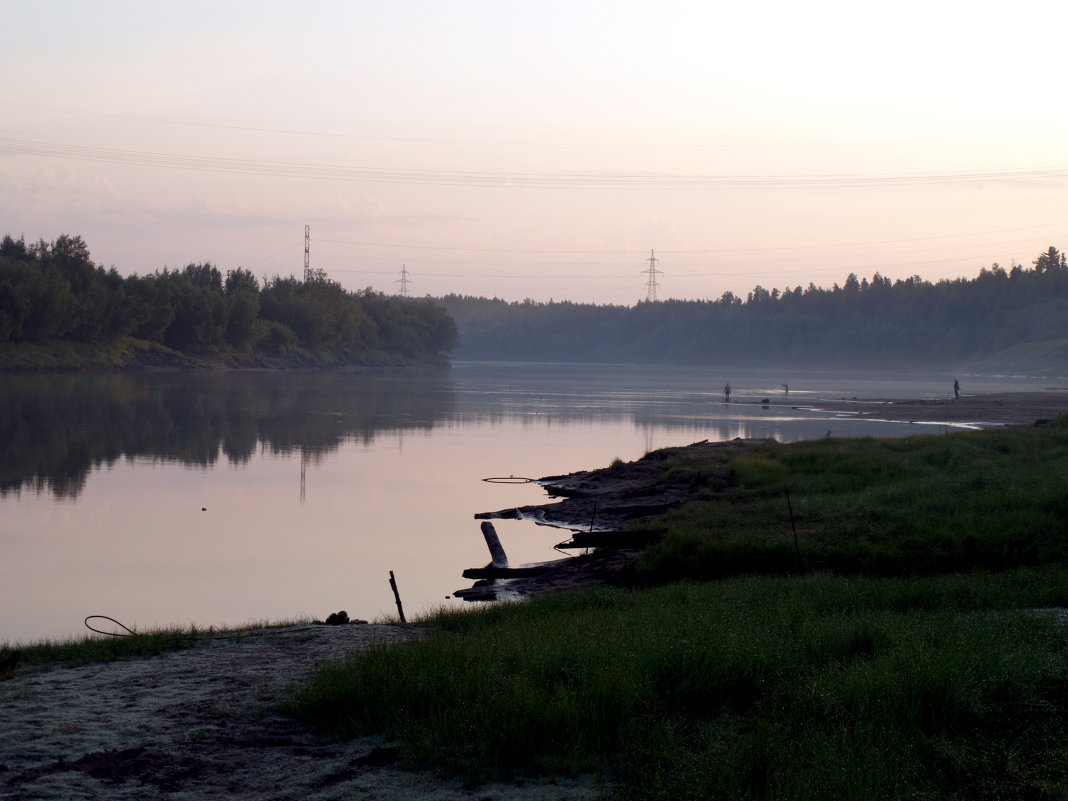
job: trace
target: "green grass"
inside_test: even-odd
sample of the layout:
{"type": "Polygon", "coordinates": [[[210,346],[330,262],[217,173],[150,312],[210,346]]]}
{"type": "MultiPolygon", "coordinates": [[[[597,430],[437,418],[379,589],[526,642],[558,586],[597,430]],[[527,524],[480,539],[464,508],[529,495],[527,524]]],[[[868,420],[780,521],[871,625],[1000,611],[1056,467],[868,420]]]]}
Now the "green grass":
{"type": "Polygon", "coordinates": [[[215,367],[285,367],[289,368],[388,367],[419,365],[448,365],[445,356],[434,355],[418,358],[409,358],[395,352],[376,349],[356,352],[337,351],[325,348],[307,349],[293,345],[278,353],[263,349],[245,350],[223,348],[203,353],[183,353],[158,343],[122,336],[114,341],[87,342],[53,339],[37,343],[0,343],[0,371],[92,370],[157,367],[192,369],[205,369],[215,367]]]}
{"type": "Polygon", "coordinates": [[[967,372],[990,374],[1000,372],[1015,374],[1058,376],[1068,375],[1068,339],[1060,339],[1035,342],[1019,343],[968,365],[967,372]]]}
{"type": "Polygon", "coordinates": [[[297,696],[290,713],[333,736],[346,737],[381,731],[399,743],[410,762],[462,773],[474,782],[525,774],[556,775],[600,771],[618,783],[619,798],[1057,798],[1068,784],[1068,630],[1048,616],[1025,610],[1068,603],[1068,570],[1024,571],[902,580],[814,575],[796,578],[748,577],[701,585],[680,584],[643,591],[596,591],[542,597],[532,603],[441,615],[429,621],[440,633],[426,640],[353,656],[345,664],[325,670],[297,696]]]}
{"type": "Polygon", "coordinates": [[[87,370],[123,368],[132,365],[165,365],[191,367],[203,367],[208,365],[201,359],[180,353],[162,345],[128,337],[124,337],[110,342],[90,343],[65,340],[50,340],[39,343],[27,343],[16,345],[12,343],[0,343],[0,370],[26,371],[47,370],[87,370]]]}
{"type": "Polygon", "coordinates": [[[112,637],[90,636],[17,645],[7,644],[0,646],[0,660],[9,656],[11,652],[17,650],[21,652],[21,665],[28,667],[70,666],[156,656],[175,650],[192,647],[210,638],[214,632],[209,630],[185,629],[173,629],[155,630],[130,636],[112,637]]]}
{"type": "MultiPolygon", "coordinates": [[[[648,526],[667,532],[662,542],[648,550],[638,568],[640,579],[649,582],[689,579],[705,580],[740,573],[795,572],[814,569],[873,575],[924,575],[976,569],[993,570],[1068,560],[1068,428],[1062,419],[1055,425],[1029,429],[973,432],[892,440],[827,439],[784,445],[772,442],[731,462],[729,486],[725,490],[698,492],[695,501],[648,526]],[[797,557],[793,532],[795,526],[801,559],[797,557]]],[[[690,463],[687,469],[712,471],[713,467],[690,463]]]]}

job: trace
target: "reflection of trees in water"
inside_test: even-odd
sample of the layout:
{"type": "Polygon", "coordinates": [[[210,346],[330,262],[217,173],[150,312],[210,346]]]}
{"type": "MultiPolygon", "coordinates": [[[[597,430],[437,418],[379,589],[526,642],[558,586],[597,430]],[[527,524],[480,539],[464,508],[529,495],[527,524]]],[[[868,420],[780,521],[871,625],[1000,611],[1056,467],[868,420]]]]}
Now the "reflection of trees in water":
{"type": "Polygon", "coordinates": [[[145,458],[207,467],[216,463],[222,454],[232,464],[246,464],[261,446],[268,453],[288,455],[302,451],[310,461],[317,462],[351,438],[368,444],[384,432],[429,428],[451,413],[453,401],[446,374],[440,371],[340,372],[252,372],[60,374],[5,376],[0,392],[0,496],[25,489],[40,493],[48,488],[57,498],[74,498],[82,491],[90,470],[125,459],[145,458]]]}

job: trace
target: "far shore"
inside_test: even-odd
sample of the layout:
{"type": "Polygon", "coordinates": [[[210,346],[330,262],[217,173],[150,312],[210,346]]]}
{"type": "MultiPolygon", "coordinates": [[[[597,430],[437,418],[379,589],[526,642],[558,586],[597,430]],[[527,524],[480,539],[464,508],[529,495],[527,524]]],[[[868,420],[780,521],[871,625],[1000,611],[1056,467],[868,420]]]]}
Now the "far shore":
{"type": "Polygon", "coordinates": [[[771,400],[769,406],[788,406],[795,409],[816,409],[838,415],[863,419],[934,424],[944,423],[978,428],[1002,426],[1024,426],[1068,414],[1068,390],[1061,391],[1051,390],[1043,392],[1022,392],[968,395],[937,400],[843,398],[835,401],[814,403],[809,405],[791,403],[788,398],[771,400]]]}

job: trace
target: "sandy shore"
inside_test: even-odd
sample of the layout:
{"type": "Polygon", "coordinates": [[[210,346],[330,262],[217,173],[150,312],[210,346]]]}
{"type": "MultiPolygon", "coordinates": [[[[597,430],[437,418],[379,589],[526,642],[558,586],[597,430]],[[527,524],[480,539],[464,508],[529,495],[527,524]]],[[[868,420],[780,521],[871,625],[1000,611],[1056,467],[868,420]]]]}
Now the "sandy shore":
{"type": "Polygon", "coordinates": [[[858,417],[864,419],[912,422],[919,424],[965,424],[975,427],[1020,426],[1033,425],[1036,421],[1050,420],[1068,412],[1068,392],[1038,392],[969,395],[941,400],[879,399],[844,398],[830,402],[820,402],[804,406],[790,403],[788,399],[773,399],[770,405],[823,411],[832,415],[858,417]]]}
{"type": "Polygon", "coordinates": [[[253,634],[238,641],[221,640],[156,658],[19,673],[0,684],[0,799],[106,799],[110,801],[156,799],[302,799],[565,799],[596,798],[600,793],[592,783],[536,783],[465,788],[457,781],[399,769],[396,750],[376,738],[337,744],[319,739],[276,711],[291,685],[302,681],[318,663],[343,658],[346,653],[421,636],[417,629],[385,625],[301,626],[253,634]]]}

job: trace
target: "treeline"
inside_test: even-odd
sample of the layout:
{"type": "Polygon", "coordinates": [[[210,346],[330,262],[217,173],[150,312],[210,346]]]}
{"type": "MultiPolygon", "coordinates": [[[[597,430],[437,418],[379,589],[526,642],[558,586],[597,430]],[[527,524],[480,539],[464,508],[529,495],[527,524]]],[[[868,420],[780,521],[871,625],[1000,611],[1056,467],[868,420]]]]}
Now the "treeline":
{"type": "Polygon", "coordinates": [[[927,366],[968,364],[1025,343],[1068,343],[1068,266],[1065,255],[1052,246],[1026,268],[1014,265],[1009,271],[996,264],[972,278],[928,282],[917,276],[893,281],[876,273],[870,280],[851,273],[842,286],[766,290],[758,285],[744,299],[727,292],[715,300],[642,302],[633,307],[588,305],[566,302],[534,303],[451,295],[441,299],[460,329],[460,342],[454,353],[455,358],[532,361],[673,363],[841,366],[927,366]]]}
{"type": "Polygon", "coordinates": [[[210,263],[191,264],[182,269],[165,269],[143,276],[122,277],[116,270],[94,265],[82,237],[63,235],[50,244],[44,240],[31,244],[5,236],[0,244],[0,343],[38,343],[54,339],[93,343],[131,337],[162,345],[183,353],[208,354],[223,352],[251,358],[260,355],[305,363],[386,363],[430,360],[449,350],[456,341],[457,329],[442,307],[430,300],[387,296],[373,291],[349,292],[318,270],[307,282],[292,277],[268,279],[262,286],[250,271],[240,268],[223,273],[210,263]]]}

